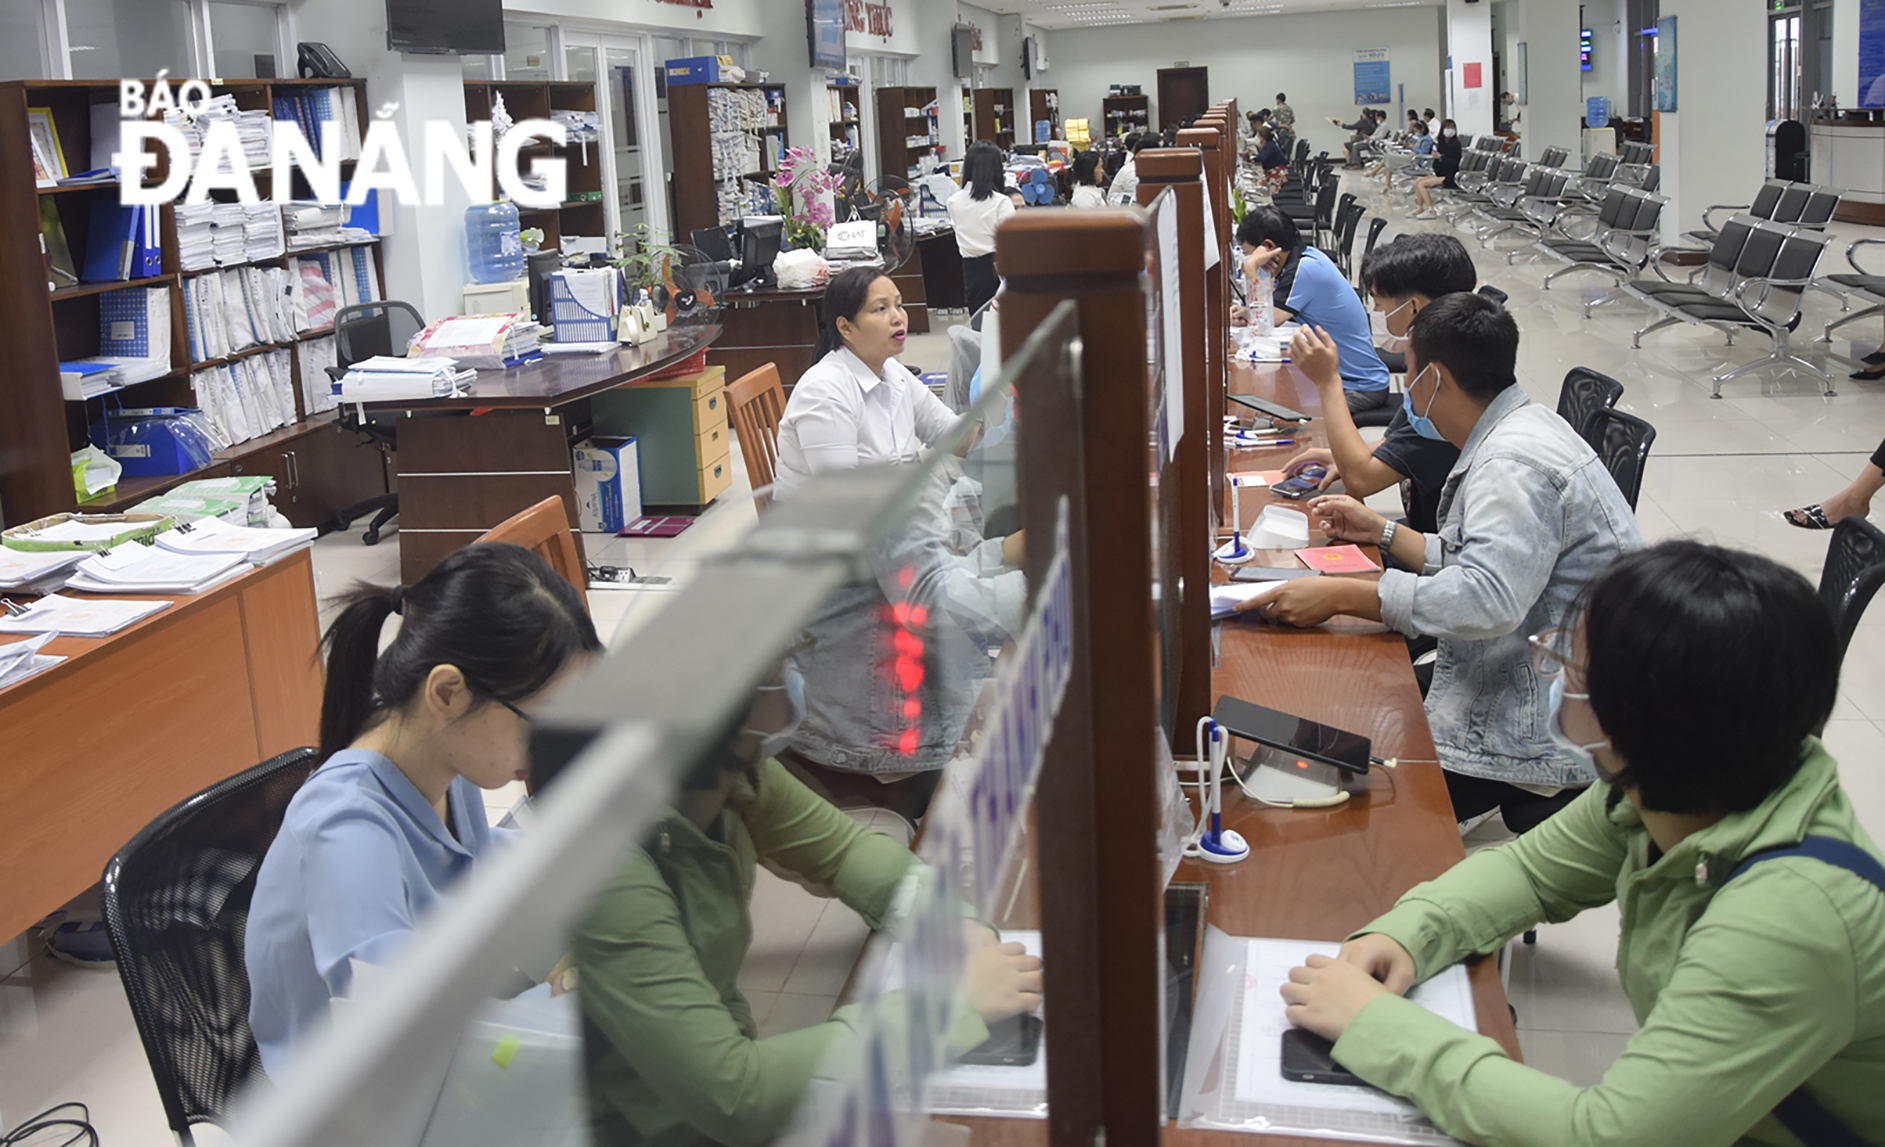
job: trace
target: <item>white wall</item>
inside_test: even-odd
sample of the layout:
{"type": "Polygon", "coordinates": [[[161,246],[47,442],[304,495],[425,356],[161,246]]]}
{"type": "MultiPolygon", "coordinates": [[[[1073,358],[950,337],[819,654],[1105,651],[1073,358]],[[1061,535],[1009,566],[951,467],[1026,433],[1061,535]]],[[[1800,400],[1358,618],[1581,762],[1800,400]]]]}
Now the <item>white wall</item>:
{"type": "Polygon", "coordinates": [[[1579,69],[1577,7],[1554,0],[1507,0],[1505,25],[1506,45],[1502,51],[1507,89],[1518,93],[1518,43],[1526,44],[1528,88],[1519,126],[1526,158],[1537,158],[1547,146],[1566,148],[1574,163],[1581,154],[1582,74],[1579,69]]]}
{"type": "Polygon", "coordinates": [[[1582,73],[1581,96],[1585,98],[1602,96],[1610,100],[1613,118],[1627,115],[1627,92],[1628,74],[1626,53],[1631,40],[1625,22],[1627,12],[1624,0],[1583,0],[1585,26],[1593,32],[1593,50],[1592,70],[1582,73]]]}
{"type": "Polygon", "coordinates": [[[1841,107],[1856,107],[1859,101],[1858,78],[1858,52],[1860,0],[1834,0],[1832,39],[1833,63],[1831,89],[1841,107]]]}
{"type": "MultiPolygon", "coordinates": [[[[715,0],[712,8],[696,9],[648,0],[527,0],[523,2],[505,1],[506,16],[542,15],[564,19],[632,25],[667,30],[686,36],[730,36],[749,37],[765,35],[767,13],[779,7],[796,9],[802,37],[805,20],[804,4],[798,0],[715,0]]],[[[384,4],[369,5],[383,12],[384,4]]]]}
{"type": "Polygon", "coordinates": [[[1491,133],[1495,126],[1493,105],[1497,98],[1492,71],[1491,5],[1460,0],[1448,0],[1446,12],[1446,52],[1452,59],[1450,102],[1451,113],[1463,135],[1476,136],[1491,133]],[[1480,86],[1472,89],[1465,86],[1466,65],[1480,64],[1480,86]]]}
{"type": "Polygon", "coordinates": [[[1317,149],[1337,153],[1345,135],[1326,122],[1331,115],[1352,123],[1358,112],[1353,100],[1352,55],[1356,48],[1389,48],[1392,84],[1404,85],[1408,107],[1441,107],[1440,73],[1444,62],[1440,10],[1434,7],[1408,7],[1054,30],[1051,48],[1052,65],[1039,83],[1059,90],[1062,117],[1088,117],[1100,128],[1101,101],[1111,83],[1138,84],[1154,103],[1150,122],[1157,125],[1157,70],[1180,61],[1209,69],[1209,102],[1236,98],[1242,111],[1271,106],[1278,91],[1286,92],[1298,118],[1298,132],[1317,149]]]}
{"type": "Polygon", "coordinates": [[[1747,203],[1764,176],[1766,85],[1759,80],[1766,42],[1766,13],[1754,5],[1725,5],[1716,0],[1662,0],[1661,15],[1677,17],[1677,111],[1660,115],[1661,136],[1662,192],[1672,200],[1662,216],[1665,241],[1673,242],[1684,231],[1702,226],[1702,209],[1713,203],[1747,203]]]}

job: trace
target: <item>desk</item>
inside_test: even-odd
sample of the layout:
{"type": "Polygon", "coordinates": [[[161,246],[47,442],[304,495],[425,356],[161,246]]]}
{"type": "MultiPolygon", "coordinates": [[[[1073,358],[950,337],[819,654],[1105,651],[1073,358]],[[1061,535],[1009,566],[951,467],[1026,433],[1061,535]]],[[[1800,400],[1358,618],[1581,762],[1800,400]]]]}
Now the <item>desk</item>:
{"type": "Polygon", "coordinates": [[[926,303],[932,308],[963,309],[966,305],[961,256],[952,228],[918,239],[917,248],[920,256],[926,303]]]}
{"type": "Polygon", "coordinates": [[[553,357],[505,371],[480,371],[472,396],[365,404],[369,411],[408,415],[399,423],[396,458],[400,498],[401,580],[411,586],[445,557],[505,519],[553,494],[563,498],[573,531],[578,525],[569,449],[571,436],[586,430],[590,420],[587,399],[604,390],[636,382],[687,358],[718,338],[721,327],[711,325],[670,330],[641,346],[623,346],[609,355],[553,357]],[[473,417],[426,417],[435,414],[477,415],[473,417]]]}
{"type": "MultiPolygon", "coordinates": [[[[323,676],[316,658],[319,634],[309,551],[303,549],[195,596],[174,596],[175,606],[105,639],[56,638],[43,651],[69,660],[0,692],[0,789],[6,793],[7,827],[0,835],[0,936],[14,936],[97,881],[108,859],[158,814],[192,794],[259,761],[317,740],[323,676]]],[[[24,639],[0,635],[0,644],[24,639]]]]}

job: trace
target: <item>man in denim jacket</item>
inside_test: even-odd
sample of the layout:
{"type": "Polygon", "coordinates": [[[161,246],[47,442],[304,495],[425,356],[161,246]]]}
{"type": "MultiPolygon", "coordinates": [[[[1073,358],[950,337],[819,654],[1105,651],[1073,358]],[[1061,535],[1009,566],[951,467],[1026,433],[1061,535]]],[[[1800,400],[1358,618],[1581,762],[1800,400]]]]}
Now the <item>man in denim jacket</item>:
{"type": "Polygon", "coordinates": [[[1553,411],[1533,403],[1515,381],[1518,327],[1501,306],[1482,296],[1454,293],[1426,306],[1409,327],[1407,411],[1418,433],[1451,441],[1462,450],[1441,492],[1438,533],[1429,536],[1396,526],[1345,494],[1314,499],[1307,509],[1332,539],[1382,545],[1411,573],[1389,569],[1377,582],[1336,576],[1296,580],[1252,606],[1270,620],[1301,626],[1316,625],[1339,613],[1381,620],[1404,634],[1433,634],[1440,643],[1425,707],[1457,815],[1463,820],[1509,800],[1521,802],[1588,785],[1594,779],[1553,747],[1547,732],[1547,698],[1531,667],[1525,636],[1558,626],[1586,582],[1618,556],[1642,546],[1633,511],[1591,448],[1553,411]]]}

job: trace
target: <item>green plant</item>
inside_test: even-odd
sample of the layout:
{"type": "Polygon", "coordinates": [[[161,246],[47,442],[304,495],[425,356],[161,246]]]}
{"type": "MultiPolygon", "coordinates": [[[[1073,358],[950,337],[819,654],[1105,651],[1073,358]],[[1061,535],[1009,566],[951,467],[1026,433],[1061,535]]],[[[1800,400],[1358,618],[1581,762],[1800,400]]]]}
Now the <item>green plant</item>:
{"type": "Polygon", "coordinates": [[[668,232],[639,223],[629,232],[618,232],[612,238],[610,264],[622,270],[631,287],[652,288],[661,281],[663,265],[670,259],[680,262],[685,253],[679,248],[668,243],[670,236],[668,232]]]}
{"type": "Polygon", "coordinates": [[[1230,208],[1233,228],[1241,224],[1248,210],[1248,204],[1241,189],[1233,186],[1230,208]]]}

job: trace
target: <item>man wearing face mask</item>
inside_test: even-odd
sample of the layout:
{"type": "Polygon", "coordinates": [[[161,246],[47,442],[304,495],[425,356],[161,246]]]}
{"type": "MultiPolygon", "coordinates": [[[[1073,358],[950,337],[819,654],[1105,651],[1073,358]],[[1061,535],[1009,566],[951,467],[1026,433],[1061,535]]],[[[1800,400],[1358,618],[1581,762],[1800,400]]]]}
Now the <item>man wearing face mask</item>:
{"type": "MultiPolygon", "coordinates": [[[[1303,327],[1291,342],[1290,360],[1315,383],[1321,396],[1328,447],[1304,450],[1284,467],[1291,477],[1313,463],[1325,466],[1324,489],[1339,479],[1350,495],[1362,499],[1400,483],[1407,526],[1424,534],[1437,530],[1440,491],[1460,452],[1449,442],[1424,437],[1415,431],[1404,405],[1397,407],[1382,440],[1371,449],[1340,400],[1339,349],[1321,328],[1303,327]]],[[[1362,266],[1362,278],[1374,301],[1369,316],[1375,348],[1398,360],[1407,347],[1406,332],[1417,315],[1436,298],[1473,289],[1477,283],[1475,264],[1459,240],[1446,233],[1407,233],[1372,251],[1362,266]]]]}
{"type": "MultiPolygon", "coordinates": [[[[763,1143],[785,1130],[831,1050],[858,1037],[858,1009],[842,1007],[824,1023],[762,1039],[737,977],[753,935],[750,901],[757,862],[764,859],[832,891],[873,928],[894,928],[903,885],[923,872],[914,853],[883,833],[868,832],[805,786],[772,756],[791,737],[804,713],[802,682],[787,664],[685,779],[674,806],[598,895],[573,944],[586,1030],[592,1141],[598,1146],[657,1143],[670,1147],[763,1143]]],[[[1041,964],[1017,943],[999,944],[989,930],[973,925],[960,1005],[949,1029],[957,1053],[988,1039],[987,1025],[1031,1009],[1041,1002],[1041,964]]]]}
{"type": "Polygon", "coordinates": [[[1432,534],[1399,527],[1345,494],[1311,500],[1307,510],[1333,540],[1376,543],[1406,569],[1388,569],[1377,582],[1331,577],[1296,579],[1254,607],[1267,619],[1298,626],[1317,625],[1338,613],[1382,621],[1406,635],[1428,634],[1440,639],[1425,702],[1429,722],[1458,819],[1467,820],[1507,801],[1558,795],[1592,782],[1590,770],[1553,743],[1524,636],[1560,625],[1584,584],[1619,555],[1641,548],[1634,513],[1592,449],[1551,409],[1532,403],[1515,379],[1518,327],[1502,306],[1478,294],[1447,294],[1423,308],[1408,329],[1406,408],[1416,433],[1455,444],[1461,452],[1440,493],[1438,530],[1432,534]]]}

